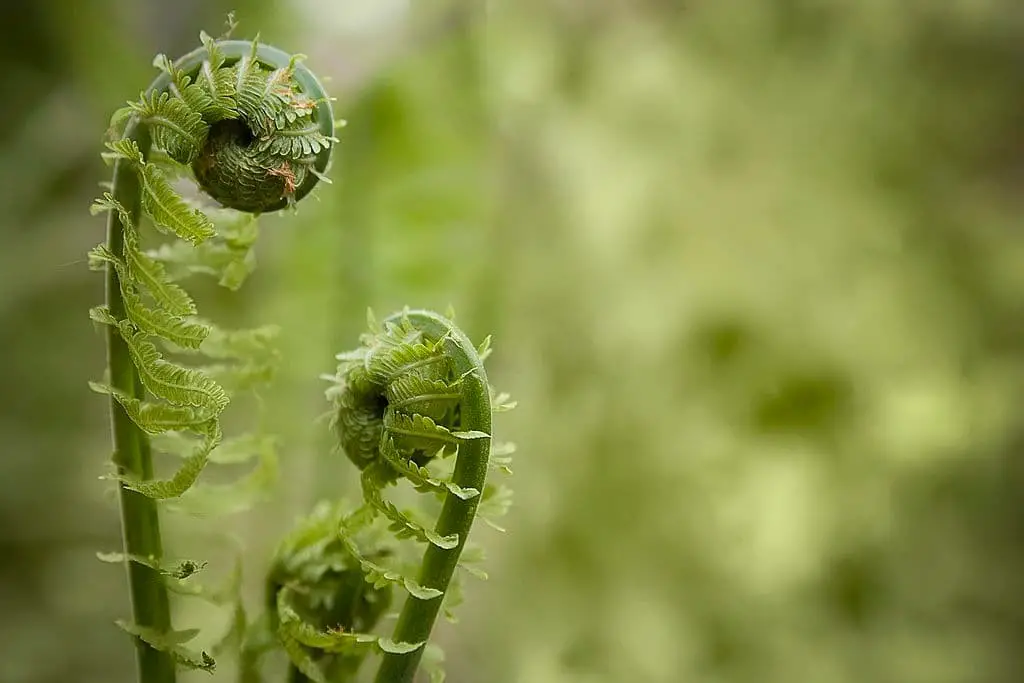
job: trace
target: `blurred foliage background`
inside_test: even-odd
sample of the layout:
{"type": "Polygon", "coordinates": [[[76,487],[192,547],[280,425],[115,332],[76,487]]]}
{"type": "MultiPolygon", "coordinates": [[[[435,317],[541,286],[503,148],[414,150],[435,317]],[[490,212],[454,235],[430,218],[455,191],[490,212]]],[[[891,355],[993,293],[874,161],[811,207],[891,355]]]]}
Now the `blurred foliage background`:
{"type": "MultiPolygon", "coordinates": [[[[104,348],[86,313],[102,296],[102,279],[87,271],[83,254],[102,237],[102,221],[86,211],[107,173],[98,155],[109,114],[150,82],[153,53],[183,54],[235,8],[241,33],[308,54],[310,67],[330,80],[344,128],[329,186],[291,218],[266,217],[256,276],[240,293],[205,292],[207,315],[249,324],[281,323],[286,361],[268,412],[285,445],[282,480],[264,506],[219,523],[246,540],[246,581],[255,599],[269,552],[290,522],[320,498],[354,495],[355,478],[317,418],[326,408],[318,374],[333,370],[333,352],[353,346],[369,305],[382,314],[404,305],[455,309],[472,337],[496,336],[492,381],[520,400],[520,408],[497,422],[498,436],[520,444],[508,535],[477,532],[490,554],[490,582],[470,584],[460,625],[439,627],[452,683],[863,683],[1011,683],[1024,673],[1024,551],[1020,494],[1024,481],[1024,223],[1024,15],[1017,0],[906,1],[866,0],[510,0],[457,2],[270,0],[49,0],[5,8],[0,153],[0,385],[0,605],[0,679],[6,683],[131,681],[133,651],[111,621],[128,613],[123,574],[93,557],[119,545],[117,512],[102,474],[109,449],[106,403],[86,388],[103,370],[104,348]]],[[[213,551],[202,535],[168,519],[170,553],[213,551]]],[[[216,632],[223,617],[182,601],[176,622],[216,632]]]]}

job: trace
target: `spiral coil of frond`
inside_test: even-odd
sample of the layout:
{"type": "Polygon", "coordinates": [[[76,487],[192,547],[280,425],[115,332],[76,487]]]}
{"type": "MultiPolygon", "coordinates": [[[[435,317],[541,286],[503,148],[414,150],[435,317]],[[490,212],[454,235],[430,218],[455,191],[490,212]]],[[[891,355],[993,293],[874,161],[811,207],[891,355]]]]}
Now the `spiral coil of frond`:
{"type": "Polygon", "coordinates": [[[292,56],[256,41],[215,40],[201,33],[202,47],[174,62],[161,54],[154,62],[163,74],[137,101],[116,112],[111,125],[115,132],[132,119],[149,127],[154,144],[177,163],[190,168],[199,187],[225,207],[256,214],[278,210],[297,201],[310,192],[326,171],[334,138],[334,122],[330,101],[316,77],[301,64],[302,55],[292,56]]]}

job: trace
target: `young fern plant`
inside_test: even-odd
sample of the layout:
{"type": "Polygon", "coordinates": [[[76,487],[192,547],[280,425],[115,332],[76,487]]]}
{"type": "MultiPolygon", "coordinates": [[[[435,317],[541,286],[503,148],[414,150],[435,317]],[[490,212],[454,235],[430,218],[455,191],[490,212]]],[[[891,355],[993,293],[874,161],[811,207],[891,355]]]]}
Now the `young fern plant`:
{"type": "Polygon", "coordinates": [[[484,558],[481,550],[466,543],[476,517],[495,518],[506,512],[511,491],[488,481],[489,470],[510,471],[512,445],[492,443],[492,413],[514,407],[506,394],[496,394],[489,386],[483,363],[490,351],[489,338],[476,348],[450,318],[426,310],[404,310],[377,324],[370,316],[370,330],[357,350],[339,355],[340,363],[327,395],[333,404],[332,426],[346,455],[361,472],[362,505],[322,508],[284,543],[268,585],[268,602],[277,634],[293,662],[293,681],[348,682],[365,656],[376,650],[383,655],[375,683],[410,683],[426,654],[432,682],[443,681],[440,649],[427,645],[437,617],[443,608],[448,615],[461,598],[458,568],[483,579],[487,577],[476,565],[484,558]],[[392,634],[386,638],[370,632],[392,600],[393,590],[407,595],[392,634]],[[426,495],[428,505],[407,509],[392,501],[390,493],[403,481],[415,492],[426,495]],[[312,595],[329,596],[316,611],[309,606],[312,595]],[[419,559],[409,553],[420,545],[426,547],[419,559]],[[431,502],[437,519],[426,521],[431,502]]]}
{"type": "Polygon", "coordinates": [[[224,440],[220,417],[236,395],[257,389],[273,376],[275,327],[228,331],[199,316],[196,303],[179,281],[194,273],[213,274],[224,287],[238,289],[252,269],[257,215],[295,205],[324,177],[335,140],[332,107],[316,77],[294,56],[259,42],[212,38],[204,33],[201,47],[175,61],[161,55],[154,62],[160,73],[141,96],[114,114],[105,158],[114,165],[113,180],[92,211],[108,213],[106,242],[90,251],[90,267],[106,271],[106,302],[91,310],[91,318],[107,329],[108,366],[105,379],[90,386],[110,399],[115,474],[123,531],[123,552],[100,554],[102,559],[126,564],[133,620],[118,623],[135,637],[139,682],[173,683],[177,666],[213,670],[213,657],[185,649],[196,630],[173,630],[168,590],[196,595],[233,608],[232,628],[220,646],[241,637],[247,620],[239,597],[237,571],[227,589],[211,590],[185,582],[203,563],[185,562],[174,567],[164,559],[159,514],[161,505],[204,514],[241,509],[257,499],[277,470],[272,438],[255,431],[224,440]],[[205,485],[195,483],[209,461],[238,462],[258,457],[259,465],[233,485],[205,485]],[[171,477],[154,479],[153,450],[165,450],[184,459],[171,477]],[[178,190],[178,180],[193,179],[200,192],[187,197],[178,190]],[[146,249],[150,225],[163,235],[162,243],[146,249]]]}

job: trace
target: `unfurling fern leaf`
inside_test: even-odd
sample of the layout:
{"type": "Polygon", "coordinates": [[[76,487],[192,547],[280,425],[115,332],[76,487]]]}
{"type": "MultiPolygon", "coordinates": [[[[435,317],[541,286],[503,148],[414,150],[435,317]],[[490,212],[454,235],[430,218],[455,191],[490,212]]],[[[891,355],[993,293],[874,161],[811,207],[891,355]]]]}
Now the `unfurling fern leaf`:
{"type": "Polygon", "coordinates": [[[263,435],[223,440],[220,417],[237,390],[257,388],[272,378],[277,361],[275,326],[229,331],[198,317],[197,305],[178,281],[196,272],[212,273],[225,287],[238,288],[255,265],[251,250],[257,234],[253,217],[239,217],[238,210],[254,214],[283,209],[307,195],[326,171],[334,138],[331,105],[315,77],[295,57],[258,42],[213,39],[201,33],[203,46],[175,61],[159,55],[154,63],[161,73],[139,99],[113,114],[104,158],[115,165],[110,191],[94,203],[93,213],[108,213],[108,241],[89,252],[90,267],[107,271],[107,301],[89,311],[92,319],[107,328],[109,376],[89,386],[111,398],[115,471],[124,526],[124,553],[103,556],[126,564],[134,619],[121,625],[136,638],[140,682],[174,683],[176,665],[212,671],[214,663],[210,654],[190,652],[182,646],[195,632],[172,629],[167,590],[202,597],[231,608],[232,625],[217,652],[230,641],[244,642],[246,621],[238,580],[230,590],[211,590],[194,583],[169,582],[163,565],[157,502],[198,514],[241,510],[263,496],[278,470],[273,440],[263,435]],[[209,462],[239,462],[255,457],[258,465],[234,484],[211,486],[196,483],[209,462]],[[199,190],[225,207],[213,210],[181,195],[173,182],[192,174],[199,190]],[[176,470],[165,479],[153,478],[153,445],[180,456],[176,470]],[[145,249],[150,225],[168,237],[158,249],[145,249]]]}
{"type": "Polygon", "coordinates": [[[190,164],[200,154],[210,127],[204,120],[203,113],[193,108],[194,104],[183,98],[180,94],[175,96],[168,92],[161,93],[142,94],[139,101],[129,105],[141,122],[150,127],[154,144],[165,151],[172,159],[182,164],[190,164]]]}
{"type": "Polygon", "coordinates": [[[383,559],[390,551],[378,544],[373,553],[364,556],[353,539],[338,535],[346,516],[344,504],[324,504],[318,506],[310,516],[300,521],[278,547],[266,587],[266,602],[272,628],[294,666],[313,681],[341,680],[354,675],[367,654],[374,649],[379,639],[370,633],[390,606],[392,599],[392,585],[386,581],[371,585],[364,581],[364,571],[360,563],[371,563],[383,559]]]}
{"type": "Polygon", "coordinates": [[[199,634],[199,629],[190,629],[179,631],[163,631],[147,627],[140,626],[123,620],[117,620],[117,625],[128,633],[136,637],[142,642],[157,651],[166,653],[170,655],[174,663],[187,669],[196,669],[212,673],[216,666],[215,660],[205,651],[197,653],[184,647],[184,644],[199,634]]]}
{"type": "MultiPolygon", "coordinates": [[[[363,336],[360,349],[338,355],[340,363],[328,395],[335,407],[332,425],[348,458],[361,470],[363,505],[345,517],[339,528],[343,547],[371,586],[399,586],[409,593],[391,639],[377,643],[384,656],[376,677],[376,683],[410,683],[426,651],[431,655],[424,662],[436,670],[442,657],[437,649],[424,647],[440,609],[449,610],[461,593],[455,569],[461,566],[476,577],[486,576],[472,564],[482,558],[479,552],[462,553],[474,519],[486,509],[497,515],[508,509],[506,492],[487,482],[491,451],[491,413],[497,408],[491,399],[500,397],[501,410],[512,406],[506,395],[495,393],[488,384],[480,354],[451,320],[431,312],[407,310],[387,318],[380,327],[370,318],[371,333],[363,336]],[[401,509],[386,496],[389,486],[404,479],[418,491],[438,497],[444,502],[438,519],[425,524],[422,512],[401,509]],[[360,533],[386,533],[397,549],[380,560],[367,557],[353,539],[360,533]],[[410,538],[426,547],[419,567],[411,570],[394,562],[402,541],[410,538]]],[[[505,458],[511,448],[503,447],[500,457],[505,458]]],[[[432,680],[442,680],[443,674],[435,673],[432,680]]],[[[480,350],[486,354],[488,341],[480,350]]]]}

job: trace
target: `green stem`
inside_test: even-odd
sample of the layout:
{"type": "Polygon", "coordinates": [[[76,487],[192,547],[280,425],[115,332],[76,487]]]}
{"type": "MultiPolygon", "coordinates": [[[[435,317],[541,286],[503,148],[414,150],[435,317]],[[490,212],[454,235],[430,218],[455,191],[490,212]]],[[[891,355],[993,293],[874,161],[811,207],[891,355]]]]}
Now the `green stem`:
{"type": "MultiPolygon", "coordinates": [[[[488,383],[481,359],[469,339],[447,319],[430,311],[415,310],[394,315],[389,320],[397,323],[405,316],[430,339],[445,339],[445,353],[452,361],[456,376],[463,376],[461,403],[461,430],[473,430],[491,434],[491,410],[488,383]]],[[[465,501],[450,493],[445,499],[435,530],[440,535],[458,534],[458,545],[447,551],[431,544],[425,552],[418,580],[421,585],[446,592],[474,520],[480,496],[465,501]]],[[[429,637],[443,601],[443,597],[423,601],[410,595],[404,605],[392,637],[394,641],[404,643],[425,643],[429,637]]],[[[483,491],[486,480],[491,438],[465,440],[460,444],[452,480],[457,486],[483,491]]],[[[403,654],[385,653],[375,679],[376,683],[411,683],[421,660],[424,648],[419,646],[415,651],[403,654]]]]}
{"type": "MultiPolygon", "coordinates": [[[[159,560],[162,556],[162,543],[156,501],[130,490],[121,483],[118,488],[124,553],[129,556],[151,557],[159,560]]],[[[135,624],[162,632],[170,630],[171,625],[168,592],[158,571],[129,559],[126,564],[132,613],[135,624]]],[[[134,479],[152,478],[152,463],[148,437],[137,427],[117,401],[111,397],[111,417],[114,452],[112,458],[120,475],[134,479]]],[[[109,325],[107,333],[108,365],[111,386],[141,400],[144,394],[126,344],[117,328],[109,325]]],[[[174,683],[176,678],[174,661],[169,654],[154,649],[136,637],[136,658],[139,683],[174,683]]],[[[127,208],[134,222],[138,222],[141,199],[138,179],[135,170],[121,160],[114,167],[112,195],[127,208]]],[[[112,316],[120,320],[125,315],[119,279],[115,269],[109,264],[106,275],[106,303],[112,316]]],[[[107,245],[112,254],[121,254],[123,250],[124,227],[117,213],[111,211],[107,226],[107,245]]],[[[135,126],[128,134],[145,150],[150,146],[148,130],[135,126]]]]}

